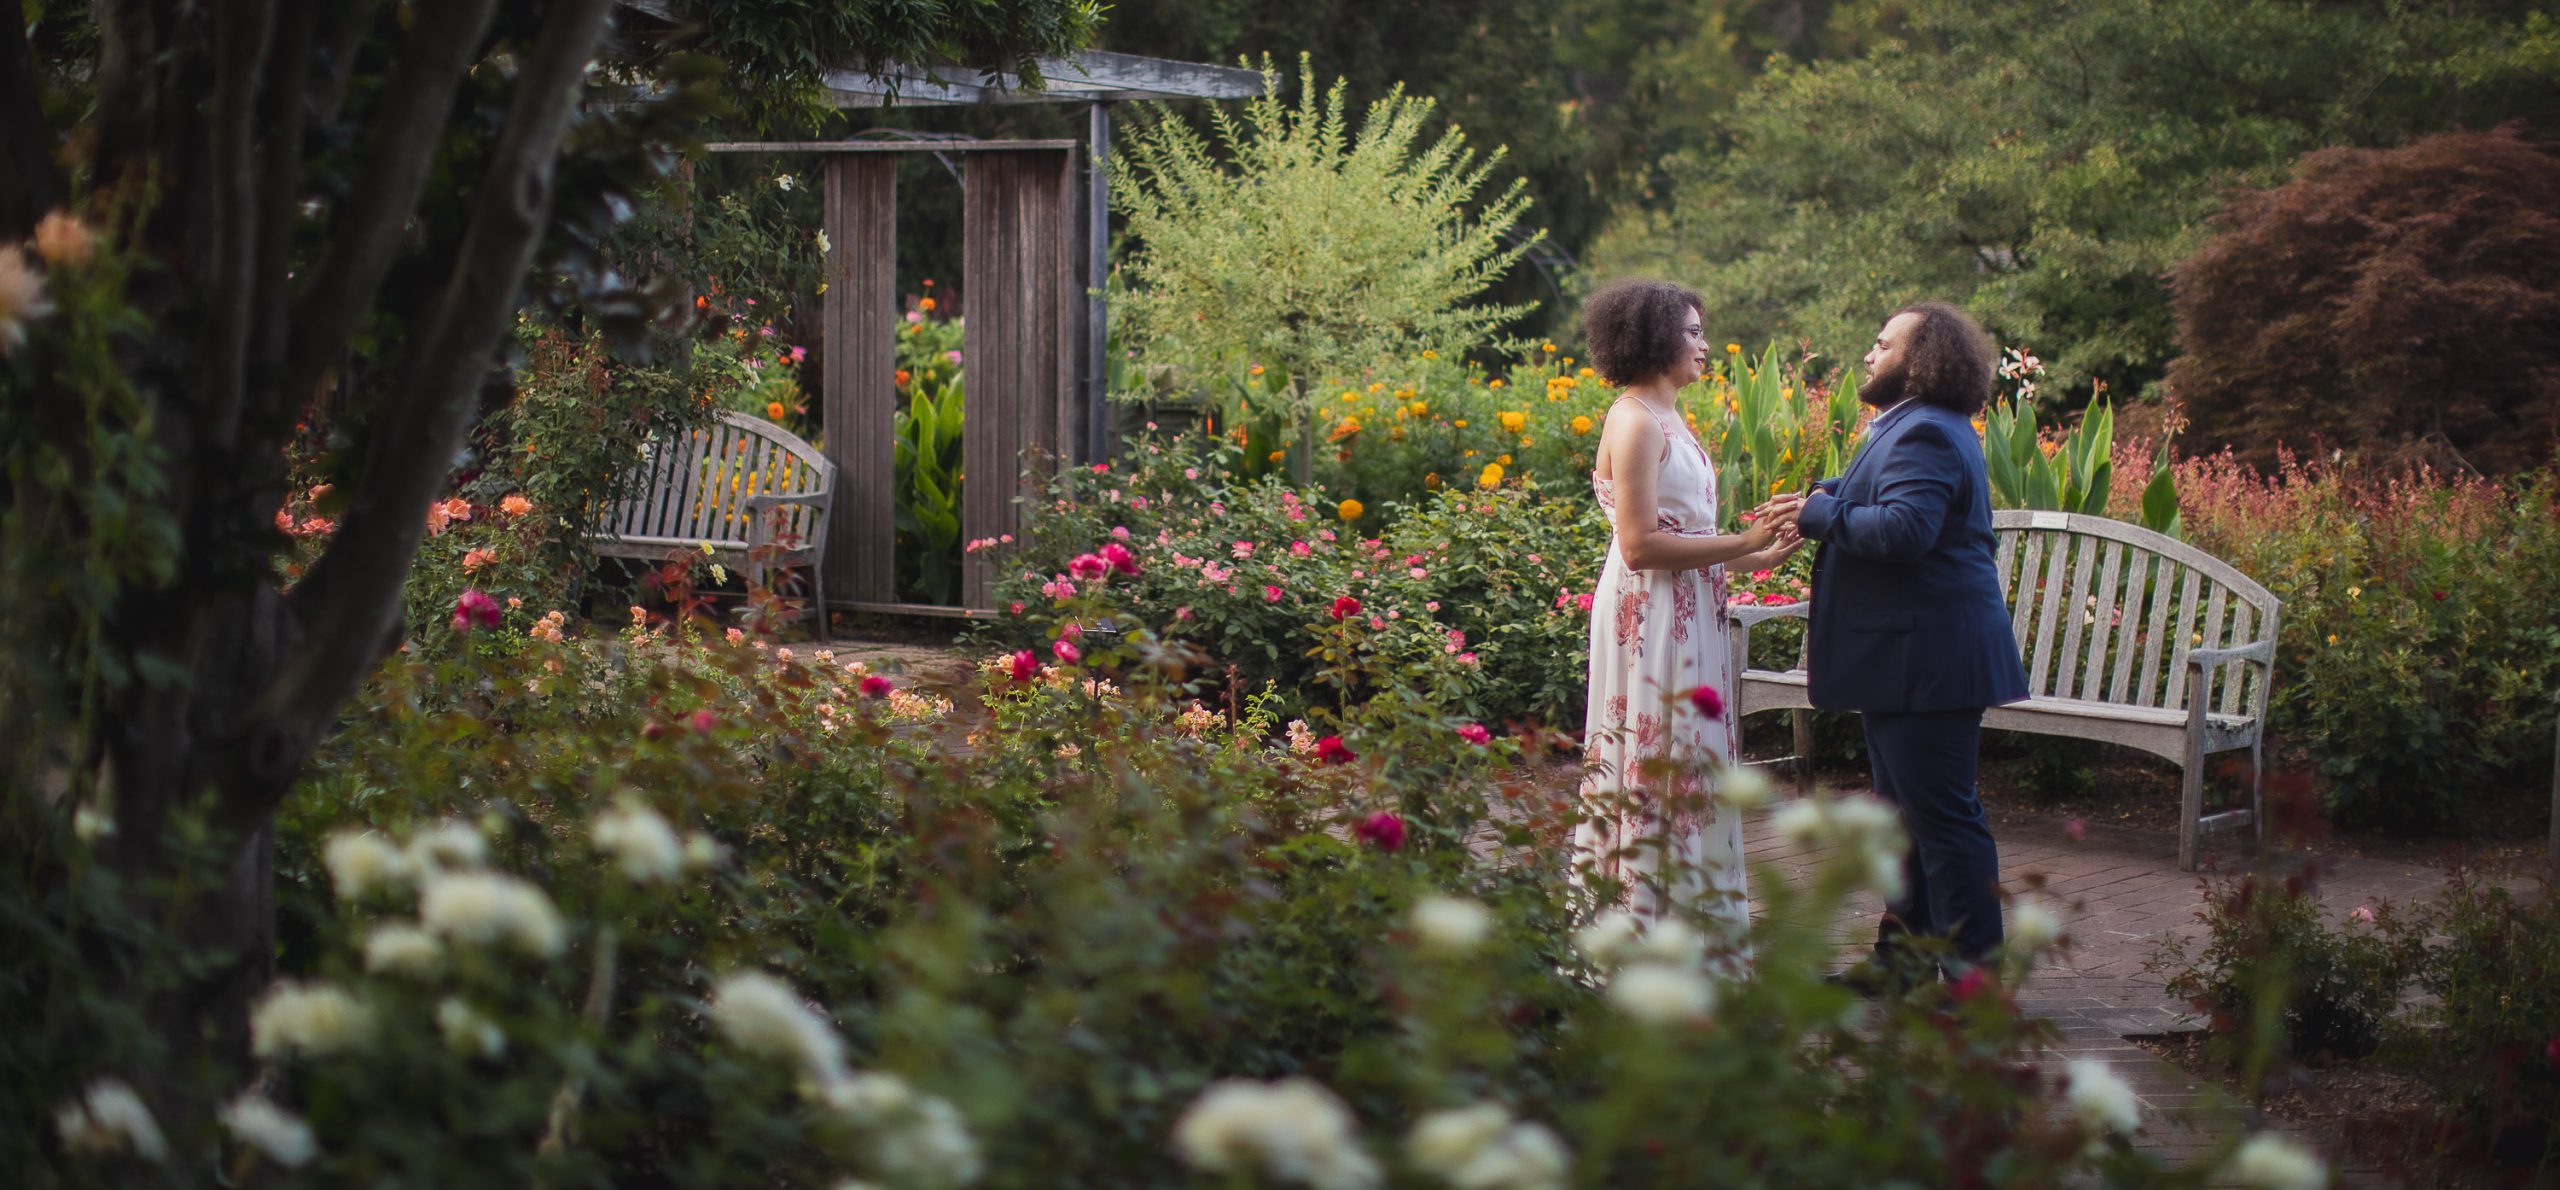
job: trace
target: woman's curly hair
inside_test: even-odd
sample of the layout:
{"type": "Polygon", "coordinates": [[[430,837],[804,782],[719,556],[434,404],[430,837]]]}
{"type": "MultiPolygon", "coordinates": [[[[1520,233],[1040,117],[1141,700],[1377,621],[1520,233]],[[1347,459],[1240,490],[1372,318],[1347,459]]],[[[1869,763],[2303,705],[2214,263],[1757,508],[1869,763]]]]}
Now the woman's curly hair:
{"type": "Polygon", "coordinates": [[[1965,312],[1944,301],[1926,301],[1902,307],[1894,316],[1908,313],[1920,316],[1904,349],[1900,397],[1914,398],[1970,417],[1982,411],[1994,388],[1998,354],[1992,338],[1965,312]]]}
{"type": "Polygon", "coordinates": [[[1620,279],[1601,286],[1584,303],[1582,319],[1588,358],[1599,375],[1611,385],[1626,386],[1661,375],[1676,365],[1688,347],[1684,340],[1685,318],[1692,309],[1703,312],[1704,304],[1697,291],[1670,282],[1646,279],[1620,279]]]}

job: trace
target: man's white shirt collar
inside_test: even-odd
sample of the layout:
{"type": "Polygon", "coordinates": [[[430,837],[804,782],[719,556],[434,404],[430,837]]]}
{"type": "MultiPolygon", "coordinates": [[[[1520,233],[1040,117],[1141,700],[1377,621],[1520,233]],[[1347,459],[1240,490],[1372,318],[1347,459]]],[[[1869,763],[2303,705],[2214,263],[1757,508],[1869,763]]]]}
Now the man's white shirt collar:
{"type": "Polygon", "coordinates": [[[1878,413],[1871,421],[1879,422],[1916,400],[1916,397],[1905,397],[1894,405],[1878,413]]]}

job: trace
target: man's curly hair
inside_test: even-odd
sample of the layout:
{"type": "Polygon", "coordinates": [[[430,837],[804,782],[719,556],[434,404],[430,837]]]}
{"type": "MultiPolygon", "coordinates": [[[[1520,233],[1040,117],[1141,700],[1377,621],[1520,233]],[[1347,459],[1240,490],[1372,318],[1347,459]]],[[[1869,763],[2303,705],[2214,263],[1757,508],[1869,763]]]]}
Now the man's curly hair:
{"type": "Polygon", "coordinates": [[[1970,417],[1982,411],[1994,388],[1998,354],[1992,338],[1966,313],[1946,301],[1924,301],[1895,310],[1894,318],[1906,313],[1920,315],[1906,345],[1900,371],[1898,398],[1914,398],[1970,417]]]}
{"type": "Polygon", "coordinates": [[[1677,364],[1687,347],[1683,333],[1687,314],[1693,309],[1704,312],[1704,302],[1696,291],[1670,282],[1646,279],[1620,279],[1601,286],[1585,301],[1582,317],[1587,354],[1594,369],[1611,385],[1626,386],[1661,375],[1677,364]]]}

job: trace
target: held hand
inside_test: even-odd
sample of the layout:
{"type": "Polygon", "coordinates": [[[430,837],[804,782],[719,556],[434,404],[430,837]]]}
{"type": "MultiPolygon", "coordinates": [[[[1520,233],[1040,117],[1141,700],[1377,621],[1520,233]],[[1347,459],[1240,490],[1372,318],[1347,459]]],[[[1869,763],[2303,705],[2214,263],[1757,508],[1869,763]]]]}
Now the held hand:
{"type": "Polygon", "coordinates": [[[1801,515],[1804,502],[1803,496],[1795,494],[1785,494],[1764,503],[1752,512],[1755,522],[1767,522],[1791,527],[1801,515]]]}

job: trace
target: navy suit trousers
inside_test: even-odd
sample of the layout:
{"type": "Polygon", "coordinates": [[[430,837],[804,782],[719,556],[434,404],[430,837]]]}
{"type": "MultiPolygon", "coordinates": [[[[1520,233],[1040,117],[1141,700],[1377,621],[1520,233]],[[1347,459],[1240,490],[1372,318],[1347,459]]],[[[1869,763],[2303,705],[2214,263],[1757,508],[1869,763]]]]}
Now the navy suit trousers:
{"type": "Polygon", "coordinates": [[[1957,957],[1978,964],[2002,943],[2003,931],[1997,886],[1999,856],[1976,793],[1982,710],[1930,712],[1862,712],[1862,718],[1877,795],[1898,808],[1913,845],[1904,862],[1905,896],[1888,904],[1876,947],[1881,955],[1893,950],[1906,934],[1950,937],[1957,957]]]}

